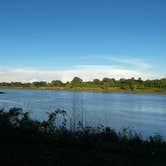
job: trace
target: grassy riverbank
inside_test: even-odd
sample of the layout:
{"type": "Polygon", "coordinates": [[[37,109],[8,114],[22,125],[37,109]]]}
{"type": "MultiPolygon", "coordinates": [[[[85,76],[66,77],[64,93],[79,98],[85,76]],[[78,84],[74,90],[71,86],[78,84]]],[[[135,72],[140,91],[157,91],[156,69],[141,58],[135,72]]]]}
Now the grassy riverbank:
{"type": "Polygon", "coordinates": [[[49,90],[62,90],[77,91],[87,91],[102,92],[117,92],[132,93],[161,93],[166,94],[166,89],[162,88],[145,88],[132,90],[130,89],[122,89],[118,87],[111,87],[106,89],[98,88],[87,88],[81,87],[75,88],[71,88],[55,87],[41,87],[39,88],[32,88],[34,89],[49,90]]]}
{"type": "Polygon", "coordinates": [[[91,165],[102,166],[145,166],[166,166],[166,161],[165,157],[166,151],[166,143],[158,134],[145,140],[141,140],[141,136],[126,129],[119,133],[110,128],[100,128],[96,130],[88,127],[84,127],[79,124],[77,130],[72,131],[66,129],[65,111],[61,110],[57,110],[47,116],[49,119],[41,122],[30,119],[28,113],[24,113],[21,109],[12,108],[7,112],[3,110],[0,111],[0,145],[1,149],[0,154],[0,163],[3,165],[31,166],[42,165],[58,165],[63,166],[67,165],[78,166],[91,165]],[[60,126],[56,126],[55,124],[58,114],[64,118],[60,126]]]}
{"type": "Polygon", "coordinates": [[[52,90],[63,90],[82,91],[94,91],[99,92],[97,91],[108,92],[117,92],[136,93],[166,93],[166,80],[165,78],[157,80],[142,80],[141,78],[137,79],[133,78],[129,79],[124,79],[116,80],[112,78],[103,78],[102,80],[96,79],[92,81],[84,81],[80,78],[76,77],[74,77],[72,81],[68,82],[63,82],[59,80],[54,80],[50,82],[41,81],[37,82],[28,83],[14,82],[6,83],[4,82],[0,83],[0,88],[6,88],[33,89],[52,90]]]}
{"type": "MultiPolygon", "coordinates": [[[[115,92],[132,93],[153,93],[166,94],[166,89],[164,88],[144,88],[132,90],[130,89],[122,89],[118,87],[112,87],[105,89],[98,87],[93,88],[79,87],[72,88],[60,87],[47,87],[49,86],[45,87],[12,87],[8,86],[10,87],[0,87],[0,89],[23,89],[40,90],[58,90],[75,91],[83,91],[100,92],[115,92]]],[[[3,94],[3,93],[4,92],[0,93],[3,94]]]]}

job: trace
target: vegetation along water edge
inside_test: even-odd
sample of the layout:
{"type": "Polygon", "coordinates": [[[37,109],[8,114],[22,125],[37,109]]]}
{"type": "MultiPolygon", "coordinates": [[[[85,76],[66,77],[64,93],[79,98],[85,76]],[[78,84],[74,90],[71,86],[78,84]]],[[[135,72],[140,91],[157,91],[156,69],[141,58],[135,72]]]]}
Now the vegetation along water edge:
{"type": "Polygon", "coordinates": [[[41,121],[31,119],[28,112],[24,112],[21,108],[12,108],[8,111],[4,110],[0,110],[0,145],[1,149],[0,154],[0,161],[2,165],[15,165],[19,166],[24,165],[28,166],[39,165],[62,165],[60,166],[67,165],[96,165],[131,166],[145,166],[164,166],[166,162],[165,156],[166,152],[166,143],[160,135],[156,134],[145,140],[140,137],[142,136],[125,128],[122,132],[117,132],[110,127],[100,127],[95,129],[90,127],[83,127],[79,122],[76,129],[70,130],[66,129],[66,111],[58,109],[48,114],[48,119],[41,121]],[[56,122],[59,116],[63,117],[62,121],[58,126],[56,122]]]}
{"type": "Polygon", "coordinates": [[[113,92],[117,92],[138,93],[161,93],[166,94],[166,80],[165,78],[161,79],[151,80],[142,80],[141,78],[135,79],[136,78],[126,79],[121,78],[123,79],[116,80],[112,78],[103,78],[102,80],[96,79],[92,81],[84,81],[80,78],[78,77],[74,77],[72,81],[68,82],[63,82],[59,80],[54,80],[50,82],[40,81],[36,81],[31,83],[13,82],[8,83],[6,82],[2,82],[0,83],[0,87],[1,89],[6,88],[14,88],[23,89],[21,88],[30,89],[53,90],[63,90],[84,91],[94,91],[113,92]]]}

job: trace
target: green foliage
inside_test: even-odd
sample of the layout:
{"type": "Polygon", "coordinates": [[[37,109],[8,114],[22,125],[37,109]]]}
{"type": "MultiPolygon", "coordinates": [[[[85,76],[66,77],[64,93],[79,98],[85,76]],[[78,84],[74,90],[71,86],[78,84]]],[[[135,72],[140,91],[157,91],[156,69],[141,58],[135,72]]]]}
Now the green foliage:
{"type": "Polygon", "coordinates": [[[141,78],[135,79],[136,78],[126,79],[122,78],[118,80],[116,80],[112,78],[103,78],[102,80],[96,79],[95,79],[92,81],[84,82],[81,78],[77,77],[74,77],[72,81],[70,82],[63,83],[62,81],[58,80],[54,80],[50,83],[48,83],[44,81],[28,83],[15,82],[7,83],[4,82],[0,83],[0,87],[5,88],[51,88],[56,88],[54,87],[61,89],[91,89],[103,90],[117,89],[133,91],[142,90],[142,91],[147,90],[154,90],[155,92],[155,89],[162,91],[166,90],[166,79],[147,80],[143,81],[141,78]]]}
{"type": "Polygon", "coordinates": [[[72,81],[71,82],[72,87],[81,87],[82,86],[83,80],[78,77],[74,77],[72,81]]]}
{"type": "Polygon", "coordinates": [[[48,85],[47,82],[41,81],[39,82],[34,82],[32,83],[32,87],[46,87],[48,85]]]}
{"type": "Polygon", "coordinates": [[[100,86],[101,85],[101,81],[98,79],[94,79],[92,83],[94,86],[100,86]]]}
{"type": "Polygon", "coordinates": [[[62,87],[64,85],[62,81],[58,80],[54,80],[51,82],[51,86],[62,87]]]}

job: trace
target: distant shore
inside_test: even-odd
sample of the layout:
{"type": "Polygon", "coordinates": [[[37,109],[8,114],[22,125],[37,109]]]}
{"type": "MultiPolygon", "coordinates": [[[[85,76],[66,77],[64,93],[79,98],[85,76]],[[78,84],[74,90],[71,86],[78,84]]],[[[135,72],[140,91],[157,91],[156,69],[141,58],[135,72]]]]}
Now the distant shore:
{"type": "MultiPolygon", "coordinates": [[[[38,90],[58,90],[75,91],[82,91],[99,92],[113,92],[130,93],[147,93],[151,94],[149,93],[160,94],[166,94],[166,89],[156,88],[151,88],[137,89],[133,90],[127,89],[121,89],[118,87],[114,88],[116,87],[106,89],[98,88],[86,88],[82,87],[74,88],[56,87],[37,87],[39,88],[35,87],[0,87],[0,89],[21,89],[38,90]]],[[[5,93],[1,91],[0,94],[4,94],[5,93]]]]}
{"type": "Polygon", "coordinates": [[[0,88],[13,89],[30,89],[51,90],[57,90],[78,91],[83,91],[104,92],[113,92],[134,93],[153,93],[166,94],[166,78],[161,79],[149,80],[143,80],[140,78],[136,79],[134,78],[126,79],[122,78],[118,80],[117,80],[113,78],[103,78],[102,80],[96,79],[95,79],[91,81],[84,81],[80,78],[79,77],[75,77],[69,82],[63,82],[60,80],[53,80],[49,82],[44,81],[26,82],[27,83],[19,82],[1,82],[0,84],[0,88]]]}

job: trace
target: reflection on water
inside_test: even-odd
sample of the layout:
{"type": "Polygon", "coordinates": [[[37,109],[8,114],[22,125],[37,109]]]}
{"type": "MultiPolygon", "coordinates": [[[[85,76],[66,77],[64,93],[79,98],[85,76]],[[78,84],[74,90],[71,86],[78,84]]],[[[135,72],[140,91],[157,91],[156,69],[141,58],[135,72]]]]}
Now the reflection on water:
{"type": "Polygon", "coordinates": [[[50,112],[55,110],[57,108],[63,109],[67,111],[67,125],[73,130],[75,130],[78,122],[80,121],[84,126],[93,126],[91,127],[102,125],[106,126],[110,126],[118,130],[120,130],[126,127],[130,127],[146,136],[150,135],[157,132],[166,137],[166,95],[152,94],[136,94],[114,93],[90,92],[59,91],[53,90],[48,91],[36,90],[3,90],[5,94],[0,95],[0,108],[4,108],[8,109],[12,107],[22,107],[26,111],[30,112],[31,117],[37,119],[44,119],[47,117],[46,112],[50,112]]]}

